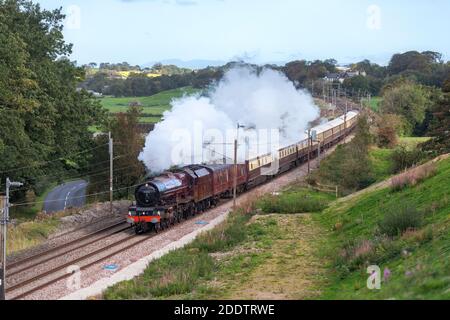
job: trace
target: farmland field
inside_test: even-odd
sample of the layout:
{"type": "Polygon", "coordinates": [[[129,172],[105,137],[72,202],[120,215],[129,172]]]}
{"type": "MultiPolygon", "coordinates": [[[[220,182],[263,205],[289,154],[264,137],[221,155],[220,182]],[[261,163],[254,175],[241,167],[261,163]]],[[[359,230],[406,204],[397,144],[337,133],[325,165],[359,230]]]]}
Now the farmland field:
{"type": "Polygon", "coordinates": [[[133,102],[138,102],[143,106],[143,117],[139,120],[143,123],[157,123],[161,118],[163,113],[171,108],[170,103],[173,99],[182,97],[182,96],[196,93],[199,91],[191,87],[186,87],[177,89],[164,91],[151,96],[137,97],[122,97],[118,98],[110,97],[105,97],[100,99],[102,106],[108,110],[109,112],[113,114],[127,111],[129,104],[133,102]]]}

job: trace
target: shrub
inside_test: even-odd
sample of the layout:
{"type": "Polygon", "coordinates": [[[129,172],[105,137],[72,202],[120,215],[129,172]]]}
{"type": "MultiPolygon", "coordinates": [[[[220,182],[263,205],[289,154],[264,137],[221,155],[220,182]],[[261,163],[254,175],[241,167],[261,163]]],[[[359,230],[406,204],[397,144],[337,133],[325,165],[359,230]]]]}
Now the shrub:
{"type": "Polygon", "coordinates": [[[392,148],[397,145],[398,140],[396,132],[394,128],[386,125],[382,126],[380,126],[378,130],[378,146],[382,148],[392,148]]]}
{"type": "Polygon", "coordinates": [[[430,177],[436,174],[437,169],[435,163],[428,163],[421,166],[417,167],[402,174],[396,176],[391,179],[391,187],[393,191],[399,191],[409,186],[413,186],[430,177]]]}
{"type": "Polygon", "coordinates": [[[412,229],[416,229],[422,225],[423,218],[423,214],[414,207],[408,204],[404,203],[400,203],[388,210],[385,215],[383,220],[379,222],[378,226],[381,233],[390,236],[395,236],[399,235],[408,230],[412,229]]]}
{"type": "Polygon", "coordinates": [[[424,152],[418,149],[409,150],[404,146],[400,146],[395,149],[392,155],[393,169],[394,173],[407,169],[413,166],[418,164],[425,159],[426,155],[424,152]]]}
{"type": "Polygon", "coordinates": [[[340,269],[352,271],[357,269],[361,267],[362,265],[371,263],[373,259],[375,252],[375,244],[369,240],[364,239],[362,240],[351,240],[345,243],[344,244],[340,253],[335,260],[335,265],[340,269]]]}

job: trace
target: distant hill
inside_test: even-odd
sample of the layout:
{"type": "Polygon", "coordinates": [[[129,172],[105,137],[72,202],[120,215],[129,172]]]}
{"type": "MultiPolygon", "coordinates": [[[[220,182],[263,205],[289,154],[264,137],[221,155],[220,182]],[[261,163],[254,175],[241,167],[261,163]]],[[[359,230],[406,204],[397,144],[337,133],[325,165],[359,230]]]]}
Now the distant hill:
{"type": "Polygon", "coordinates": [[[177,59],[168,59],[164,60],[151,62],[149,62],[143,65],[143,67],[151,67],[156,63],[160,63],[164,65],[175,65],[181,68],[197,69],[201,69],[210,66],[220,66],[224,65],[228,62],[227,61],[217,60],[205,60],[201,59],[187,60],[188,61],[177,59]]]}

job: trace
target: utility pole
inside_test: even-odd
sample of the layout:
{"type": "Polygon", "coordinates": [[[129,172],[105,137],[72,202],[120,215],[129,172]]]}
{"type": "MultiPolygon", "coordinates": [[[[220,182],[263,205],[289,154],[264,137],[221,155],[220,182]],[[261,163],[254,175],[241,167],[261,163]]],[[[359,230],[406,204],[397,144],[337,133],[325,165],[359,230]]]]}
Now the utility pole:
{"type": "Polygon", "coordinates": [[[237,158],[238,149],[239,135],[239,129],[243,128],[244,130],[247,126],[237,123],[237,130],[236,137],[234,143],[234,159],[233,188],[233,210],[236,210],[237,187],[237,177],[238,173],[237,158]]]}
{"type": "Polygon", "coordinates": [[[6,197],[2,196],[0,196],[0,200],[1,222],[2,233],[1,244],[0,248],[2,253],[1,258],[2,265],[0,271],[0,300],[5,300],[5,266],[6,266],[3,252],[5,252],[4,247],[6,247],[5,244],[5,240],[3,228],[4,223],[6,215],[6,197]]]}
{"type": "Polygon", "coordinates": [[[325,82],[324,80],[322,81],[323,91],[322,89],[323,99],[326,103],[327,102],[325,90],[325,82]]]}
{"type": "MultiPolygon", "coordinates": [[[[347,124],[346,126],[347,114],[348,110],[347,99],[346,101],[345,107],[344,122],[344,138],[347,134],[347,124]]],[[[345,137],[344,140],[345,142],[345,137]]]]}
{"type": "Polygon", "coordinates": [[[237,188],[237,155],[238,143],[238,139],[236,138],[234,142],[234,165],[233,184],[233,210],[236,210],[236,206],[237,188]]]}
{"type": "Polygon", "coordinates": [[[10,208],[9,199],[9,191],[10,187],[19,187],[23,186],[23,183],[17,182],[11,182],[8,177],[6,180],[6,196],[4,197],[3,214],[2,216],[3,218],[1,222],[3,231],[2,236],[2,267],[1,271],[0,290],[0,300],[5,300],[6,298],[5,294],[6,268],[7,244],[7,225],[9,221],[9,206],[10,208]]]}
{"type": "Polygon", "coordinates": [[[311,155],[310,157],[311,151],[311,129],[308,129],[308,176],[310,173],[310,159],[311,155]]]}
{"type": "Polygon", "coordinates": [[[113,138],[112,140],[111,132],[109,132],[109,146],[110,164],[110,212],[112,215],[113,211],[113,138]]]}
{"type": "Polygon", "coordinates": [[[317,162],[319,166],[320,165],[321,157],[321,144],[320,140],[317,140],[318,144],[318,158],[317,162]]]}

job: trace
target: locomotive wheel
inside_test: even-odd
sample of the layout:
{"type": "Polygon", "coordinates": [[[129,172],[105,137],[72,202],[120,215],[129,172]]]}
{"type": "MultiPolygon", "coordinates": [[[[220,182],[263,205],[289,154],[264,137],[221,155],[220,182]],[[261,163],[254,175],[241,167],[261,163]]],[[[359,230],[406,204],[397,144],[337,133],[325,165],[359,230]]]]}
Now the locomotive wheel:
{"type": "Polygon", "coordinates": [[[161,229],[161,224],[159,223],[155,224],[154,223],[154,227],[155,233],[159,233],[159,232],[161,229]]]}

